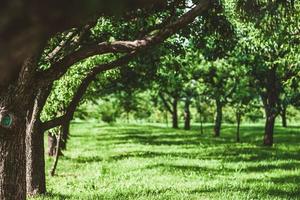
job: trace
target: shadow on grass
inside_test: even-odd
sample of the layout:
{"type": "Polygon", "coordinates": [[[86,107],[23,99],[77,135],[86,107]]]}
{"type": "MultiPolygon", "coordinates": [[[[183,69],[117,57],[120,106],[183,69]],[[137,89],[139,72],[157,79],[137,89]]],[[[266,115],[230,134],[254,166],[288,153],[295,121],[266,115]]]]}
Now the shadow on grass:
{"type": "Polygon", "coordinates": [[[103,157],[99,156],[85,157],[69,158],[71,157],[65,156],[64,155],[63,159],[69,160],[73,162],[80,163],[78,164],[90,163],[95,162],[99,162],[103,161],[103,157]]]}
{"type": "Polygon", "coordinates": [[[50,199],[61,200],[72,199],[72,196],[70,195],[66,195],[58,193],[50,192],[45,193],[47,194],[36,196],[39,198],[43,199],[45,198],[50,199]]]}

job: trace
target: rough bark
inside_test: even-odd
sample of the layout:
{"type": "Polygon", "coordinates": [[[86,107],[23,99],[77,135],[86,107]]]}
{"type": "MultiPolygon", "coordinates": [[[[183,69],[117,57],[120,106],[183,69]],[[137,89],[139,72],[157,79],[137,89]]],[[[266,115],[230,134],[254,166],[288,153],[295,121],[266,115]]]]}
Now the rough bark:
{"type": "Polygon", "coordinates": [[[190,126],[191,117],[190,108],[190,100],[187,98],[185,102],[184,115],[184,121],[185,119],[184,125],[184,129],[186,130],[190,130],[191,127],[190,126]]]}
{"type": "Polygon", "coordinates": [[[177,106],[178,104],[178,100],[175,98],[172,103],[172,128],[178,129],[179,128],[178,123],[178,110],[177,106]]]}
{"type": "Polygon", "coordinates": [[[25,142],[27,126],[30,124],[32,110],[34,91],[32,90],[33,80],[34,60],[30,58],[23,63],[21,70],[17,79],[5,92],[0,93],[0,122],[1,120],[0,131],[0,200],[8,200],[15,199],[22,200],[26,198],[26,146],[25,142]]]}
{"type": "Polygon", "coordinates": [[[273,144],[273,137],[275,121],[276,117],[275,113],[270,110],[267,110],[266,112],[266,116],[265,131],[263,144],[266,146],[272,146],[273,144]]]}
{"type": "Polygon", "coordinates": [[[51,91],[51,87],[38,90],[34,103],[30,121],[27,126],[26,135],[26,180],[27,196],[33,196],[38,195],[46,193],[45,163],[44,136],[44,132],[41,125],[40,116],[44,105],[51,91]]]}
{"type": "Polygon", "coordinates": [[[279,110],[278,108],[279,98],[279,92],[280,88],[278,82],[278,81],[276,72],[277,68],[275,64],[271,69],[270,68],[267,75],[266,92],[262,94],[262,98],[265,110],[266,119],[264,136],[263,143],[266,146],[272,146],[273,144],[273,139],[275,120],[279,110]]]}
{"type": "Polygon", "coordinates": [[[214,135],[215,137],[219,137],[220,135],[222,120],[223,110],[222,112],[223,107],[222,102],[221,104],[220,100],[216,100],[216,115],[215,122],[214,131],[214,135]]]}
{"type": "Polygon", "coordinates": [[[40,126],[42,124],[39,122],[34,122],[31,126],[31,130],[27,130],[26,143],[26,157],[27,155],[26,164],[26,177],[27,195],[29,196],[33,196],[42,194],[46,193],[45,167],[44,148],[44,137],[43,132],[40,126]]]}
{"type": "Polygon", "coordinates": [[[25,176],[26,178],[25,153],[25,136],[26,126],[25,121],[16,122],[14,130],[7,130],[4,128],[0,128],[0,138],[1,136],[0,147],[0,199],[3,200],[16,200],[14,199],[21,200],[26,199],[26,183],[25,176]]]}

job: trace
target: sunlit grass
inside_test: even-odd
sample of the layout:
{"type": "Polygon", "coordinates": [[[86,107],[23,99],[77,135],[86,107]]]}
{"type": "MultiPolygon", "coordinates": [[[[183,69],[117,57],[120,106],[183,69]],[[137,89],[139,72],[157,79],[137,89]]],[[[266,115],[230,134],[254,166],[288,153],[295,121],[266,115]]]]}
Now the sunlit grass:
{"type": "MultiPolygon", "coordinates": [[[[194,127],[193,131],[175,130],[153,125],[107,125],[92,123],[77,123],[72,125],[72,135],[65,155],[59,162],[56,178],[47,177],[48,195],[36,199],[151,199],[155,200],[178,199],[235,199],[239,200],[246,199],[300,199],[300,138],[299,127],[284,129],[277,126],[275,138],[276,145],[272,148],[261,147],[263,129],[261,125],[242,126],[241,132],[242,136],[242,143],[235,143],[235,126],[224,126],[221,138],[212,138],[212,126],[205,126],[205,134],[201,135],[198,127],[194,127]]],[[[51,164],[51,160],[47,158],[47,171],[51,164]]]]}

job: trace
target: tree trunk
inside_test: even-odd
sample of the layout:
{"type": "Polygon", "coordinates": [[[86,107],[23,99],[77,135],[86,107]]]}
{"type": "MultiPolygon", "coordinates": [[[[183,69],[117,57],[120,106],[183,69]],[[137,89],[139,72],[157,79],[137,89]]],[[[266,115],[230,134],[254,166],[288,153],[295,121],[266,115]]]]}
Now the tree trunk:
{"type": "MultiPolygon", "coordinates": [[[[26,199],[26,165],[25,163],[26,159],[25,155],[26,147],[25,148],[26,125],[25,120],[14,120],[12,128],[7,128],[3,127],[3,117],[1,122],[0,133],[0,191],[0,200],[21,200],[26,199]]],[[[21,109],[27,110],[25,106],[21,109]]],[[[18,119],[25,119],[25,117],[21,117],[18,119]]],[[[3,116],[1,112],[2,118],[3,116]]]]}
{"type": "Polygon", "coordinates": [[[266,146],[272,146],[273,144],[273,137],[275,122],[276,117],[278,113],[278,104],[280,92],[280,87],[277,76],[276,72],[277,66],[275,65],[268,71],[267,78],[266,92],[263,96],[262,94],[262,99],[264,104],[266,117],[265,130],[263,144],[266,146]]]}
{"type": "Polygon", "coordinates": [[[69,120],[68,120],[67,121],[62,128],[62,137],[61,144],[60,146],[61,150],[66,150],[67,144],[67,142],[70,136],[70,125],[71,121],[69,120]]]}
{"type": "Polygon", "coordinates": [[[273,110],[266,109],[266,116],[265,131],[263,144],[266,146],[272,146],[273,144],[273,136],[275,123],[276,115],[273,110]]]}
{"type": "Polygon", "coordinates": [[[221,102],[219,101],[221,100],[216,100],[216,116],[215,120],[214,135],[215,137],[219,137],[220,135],[222,120],[222,114],[223,114],[222,112],[223,106],[221,102]]]}
{"type": "Polygon", "coordinates": [[[53,133],[49,132],[48,135],[48,156],[52,157],[55,156],[56,152],[57,140],[56,136],[53,133]]]}
{"type": "Polygon", "coordinates": [[[179,127],[178,124],[178,112],[177,108],[178,100],[176,98],[173,100],[172,107],[173,107],[172,112],[172,127],[176,129],[179,127]]]}
{"type": "Polygon", "coordinates": [[[185,102],[184,117],[185,122],[184,125],[184,129],[186,130],[190,130],[191,112],[190,114],[190,100],[187,98],[185,102]]]}
{"type": "Polygon", "coordinates": [[[37,94],[33,106],[33,110],[31,114],[31,118],[30,122],[27,126],[26,135],[26,180],[27,196],[33,196],[38,195],[47,193],[46,192],[45,164],[44,135],[44,130],[42,130],[42,123],[40,120],[40,115],[45,104],[48,96],[49,96],[51,87],[47,89],[40,89],[37,94]]]}
{"type": "Polygon", "coordinates": [[[240,142],[240,131],[241,117],[241,113],[237,112],[236,115],[237,124],[236,139],[237,142],[240,142]]]}
{"type": "Polygon", "coordinates": [[[204,133],[203,128],[203,122],[201,118],[200,125],[200,133],[203,134],[204,133]]]}
{"type": "Polygon", "coordinates": [[[39,119],[36,119],[39,121],[34,122],[31,129],[27,130],[26,141],[26,179],[27,191],[27,195],[32,196],[33,196],[46,193],[45,167],[44,148],[44,137],[43,132],[40,127],[41,123],[40,125],[39,119]]]}
{"type": "Polygon", "coordinates": [[[59,133],[57,137],[57,142],[55,155],[55,159],[52,167],[50,171],[50,175],[53,176],[55,175],[56,167],[57,167],[58,161],[60,155],[59,151],[60,153],[60,149],[62,137],[62,131],[63,130],[59,131],[59,133]]]}
{"type": "Polygon", "coordinates": [[[287,121],[286,112],[286,108],[284,105],[281,112],[282,126],[285,128],[287,128],[287,121]]]}

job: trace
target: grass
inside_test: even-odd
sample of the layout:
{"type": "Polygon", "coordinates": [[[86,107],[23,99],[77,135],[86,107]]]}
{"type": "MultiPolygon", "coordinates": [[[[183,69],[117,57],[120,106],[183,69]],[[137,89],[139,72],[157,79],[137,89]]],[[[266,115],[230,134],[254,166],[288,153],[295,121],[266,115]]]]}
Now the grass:
{"type": "MultiPolygon", "coordinates": [[[[48,195],[34,199],[78,199],[82,200],[103,199],[138,199],[169,200],[218,199],[222,200],[233,199],[239,200],[262,199],[276,200],[283,199],[300,199],[300,138],[299,127],[284,129],[276,126],[275,145],[272,149],[261,146],[263,126],[242,126],[241,130],[242,138],[242,144],[234,141],[235,126],[224,126],[221,138],[212,138],[212,126],[205,126],[205,134],[201,135],[195,126],[192,131],[176,130],[154,125],[107,125],[92,123],[77,123],[72,125],[72,136],[66,152],[59,162],[56,176],[52,178],[47,177],[47,183],[48,195]]],[[[47,170],[49,170],[52,160],[47,158],[47,170]]]]}

